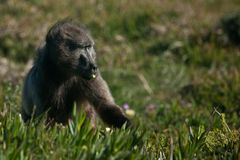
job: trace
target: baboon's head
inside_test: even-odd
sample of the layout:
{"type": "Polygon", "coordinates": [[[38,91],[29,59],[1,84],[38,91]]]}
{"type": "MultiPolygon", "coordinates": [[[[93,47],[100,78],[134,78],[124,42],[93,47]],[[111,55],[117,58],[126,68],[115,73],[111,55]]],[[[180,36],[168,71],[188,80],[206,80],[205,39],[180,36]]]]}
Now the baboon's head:
{"type": "Polygon", "coordinates": [[[97,67],[95,61],[96,54],[94,48],[93,49],[94,43],[86,29],[74,23],[67,21],[62,21],[54,25],[49,31],[46,38],[46,45],[48,52],[48,56],[50,60],[56,67],[59,71],[67,76],[79,76],[87,80],[96,78],[97,74],[97,67]]]}

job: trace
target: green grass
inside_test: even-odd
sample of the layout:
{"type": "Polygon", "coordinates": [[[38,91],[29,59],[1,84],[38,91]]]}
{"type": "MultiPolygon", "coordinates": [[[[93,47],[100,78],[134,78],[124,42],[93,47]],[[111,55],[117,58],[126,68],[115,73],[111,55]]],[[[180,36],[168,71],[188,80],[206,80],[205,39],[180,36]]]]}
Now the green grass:
{"type": "Polygon", "coordinates": [[[205,40],[210,31],[216,32],[214,27],[225,14],[234,13],[240,9],[240,4],[238,0],[204,0],[188,1],[180,2],[176,0],[159,2],[158,0],[148,1],[143,0],[123,1],[85,1],[80,3],[76,0],[66,1],[57,3],[52,0],[35,1],[37,0],[21,1],[8,0],[0,2],[0,58],[5,57],[16,65],[19,70],[10,70],[9,75],[19,74],[26,63],[35,57],[35,50],[43,40],[48,28],[58,20],[66,17],[70,17],[85,24],[91,32],[96,42],[96,49],[98,56],[98,61],[103,77],[108,83],[117,104],[122,105],[127,103],[136,115],[130,118],[135,124],[135,128],[129,129],[113,129],[107,132],[106,127],[99,118],[96,130],[92,128],[84,114],[74,112],[74,120],[66,126],[57,125],[48,129],[42,121],[33,122],[28,125],[23,124],[19,115],[21,100],[21,92],[23,77],[19,76],[8,80],[0,74],[0,159],[154,159],[240,159],[240,59],[239,47],[235,44],[223,42],[223,37],[217,34],[205,40]]]}

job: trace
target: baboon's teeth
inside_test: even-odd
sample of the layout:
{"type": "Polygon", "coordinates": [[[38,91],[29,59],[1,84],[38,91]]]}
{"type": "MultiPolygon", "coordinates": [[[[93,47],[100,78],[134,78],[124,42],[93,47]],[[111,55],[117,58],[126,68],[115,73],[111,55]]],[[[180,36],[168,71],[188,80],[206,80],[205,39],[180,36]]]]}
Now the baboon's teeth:
{"type": "Polygon", "coordinates": [[[96,75],[94,74],[92,74],[92,78],[95,79],[96,77],[96,75]]]}

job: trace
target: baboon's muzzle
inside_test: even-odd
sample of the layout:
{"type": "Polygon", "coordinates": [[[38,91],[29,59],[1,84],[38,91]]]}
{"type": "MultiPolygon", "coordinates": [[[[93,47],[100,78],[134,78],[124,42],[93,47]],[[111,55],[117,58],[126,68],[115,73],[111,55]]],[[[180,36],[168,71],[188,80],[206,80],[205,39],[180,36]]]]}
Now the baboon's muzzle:
{"type": "Polygon", "coordinates": [[[90,64],[90,68],[89,66],[90,70],[90,76],[89,74],[90,78],[89,76],[90,79],[95,79],[97,75],[97,69],[98,69],[96,65],[94,64],[90,64]]]}
{"type": "Polygon", "coordinates": [[[81,77],[87,80],[95,79],[97,77],[97,73],[98,69],[96,65],[92,63],[89,63],[87,67],[81,67],[80,65],[79,69],[79,73],[81,77]]]}

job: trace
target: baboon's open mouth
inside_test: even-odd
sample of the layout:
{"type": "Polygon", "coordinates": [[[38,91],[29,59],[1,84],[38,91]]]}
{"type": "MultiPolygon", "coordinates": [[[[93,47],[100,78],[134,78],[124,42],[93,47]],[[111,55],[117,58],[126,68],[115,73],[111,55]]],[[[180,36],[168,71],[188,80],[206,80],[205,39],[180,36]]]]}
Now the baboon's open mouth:
{"type": "Polygon", "coordinates": [[[96,78],[96,74],[94,74],[96,73],[92,74],[91,79],[95,79],[96,78]]]}
{"type": "Polygon", "coordinates": [[[80,74],[79,77],[80,75],[83,79],[88,80],[93,80],[97,78],[97,72],[83,72],[78,74],[80,74]]]}
{"type": "Polygon", "coordinates": [[[84,68],[80,66],[77,71],[78,75],[84,79],[87,80],[92,80],[96,79],[98,74],[98,70],[97,67],[91,68],[92,67],[86,68],[84,68]]]}
{"type": "Polygon", "coordinates": [[[83,77],[84,79],[91,80],[96,79],[97,75],[96,73],[93,73],[87,76],[88,77],[83,77]]]}

